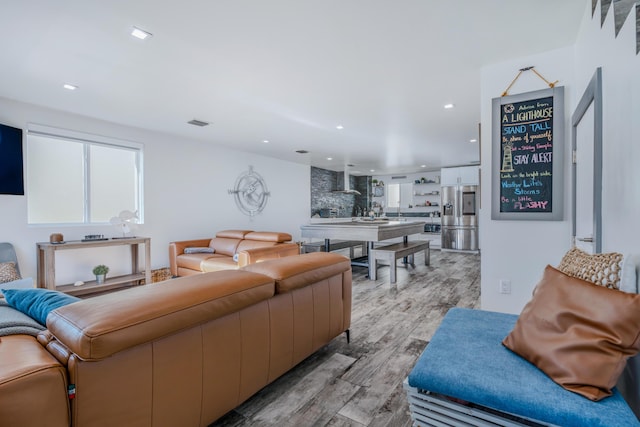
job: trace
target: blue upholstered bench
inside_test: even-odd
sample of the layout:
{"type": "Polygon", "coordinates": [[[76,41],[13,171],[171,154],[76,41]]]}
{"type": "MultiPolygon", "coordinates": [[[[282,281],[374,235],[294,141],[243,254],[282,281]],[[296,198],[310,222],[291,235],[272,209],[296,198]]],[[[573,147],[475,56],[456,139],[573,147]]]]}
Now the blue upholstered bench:
{"type": "Polygon", "coordinates": [[[640,423],[618,389],[614,388],[613,395],[597,402],[592,401],[562,388],[536,367],[503,346],[501,342],[513,328],[518,316],[480,310],[453,308],[447,313],[435,334],[405,382],[411,413],[415,425],[454,426],[569,426],[608,427],[640,426],[640,423]]]}

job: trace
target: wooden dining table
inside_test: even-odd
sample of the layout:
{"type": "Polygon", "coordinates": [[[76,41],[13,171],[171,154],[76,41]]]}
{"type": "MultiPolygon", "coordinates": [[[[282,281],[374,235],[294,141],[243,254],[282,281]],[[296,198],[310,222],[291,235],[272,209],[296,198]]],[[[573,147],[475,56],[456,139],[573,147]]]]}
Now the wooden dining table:
{"type": "Polygon", "coordinates": [[[375,277],[372,270],[374,267],[371,250],[376,242],[402,237],[405,243],[408,241],[408,236],[412,234],[417,234],[424,231],[424,221],[401,221],[381,220],[379,219],[369,220],[360,219],[351,221],[318,223],[307,224],[301,226],[301,236],[304,238],[315,238],[324,239],[326,252],[330,252],[330,239],[366,241],[368,250],[366,255],[352,260],[352,265],[368,267],[368,271],[369,277],[375,277]]]}

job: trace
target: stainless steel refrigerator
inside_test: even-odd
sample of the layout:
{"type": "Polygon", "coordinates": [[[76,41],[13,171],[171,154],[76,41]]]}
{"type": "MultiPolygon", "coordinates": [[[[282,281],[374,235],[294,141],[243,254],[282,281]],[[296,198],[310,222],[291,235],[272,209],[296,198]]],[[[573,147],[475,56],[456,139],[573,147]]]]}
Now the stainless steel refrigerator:
{"type": "Polygon", "coordinates": [[[443,186],[441,193],[442,219],[441,238],[441,249],[446,250],[471,251],[478,251],[478,193],[476,185],[456,185],[454,186],[443,186]]]}

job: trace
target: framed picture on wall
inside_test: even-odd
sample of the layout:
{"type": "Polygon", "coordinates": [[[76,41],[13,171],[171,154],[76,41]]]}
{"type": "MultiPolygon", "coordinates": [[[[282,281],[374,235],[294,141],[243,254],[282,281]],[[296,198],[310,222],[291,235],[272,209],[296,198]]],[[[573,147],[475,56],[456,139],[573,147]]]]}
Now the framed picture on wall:
{"type": "Polygon", "coordinates": [[[564,181],[563,176],[564,125],[564,87],[554,88],[496,98],[492,102],[492,220],[562,220],[563,216],[564,181]]]}

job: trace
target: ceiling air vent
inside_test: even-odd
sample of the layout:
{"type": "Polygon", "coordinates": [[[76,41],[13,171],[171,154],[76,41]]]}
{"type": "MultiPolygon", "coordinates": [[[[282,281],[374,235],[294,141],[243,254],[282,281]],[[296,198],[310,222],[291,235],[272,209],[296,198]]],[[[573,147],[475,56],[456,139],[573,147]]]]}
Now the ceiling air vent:
{"type": "Polygon", "coordinates": [[[306,154],[310,152],[306,150],[305,150],[296,150],[296,153],[301,154],[306,154]]]}
{"type": "Polygon", "coordinates": [[[195,119],[188,121],[187,123],[192,125],[201,127],[208,126],[210,123],[203,121],[195,119]]]}

